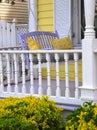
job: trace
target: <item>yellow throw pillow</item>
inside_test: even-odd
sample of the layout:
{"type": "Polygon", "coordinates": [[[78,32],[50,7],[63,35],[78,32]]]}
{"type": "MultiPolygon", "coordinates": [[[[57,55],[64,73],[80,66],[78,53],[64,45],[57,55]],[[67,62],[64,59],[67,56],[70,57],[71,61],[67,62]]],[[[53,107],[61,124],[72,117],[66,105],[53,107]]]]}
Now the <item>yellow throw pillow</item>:
{"type": "Polygon", "coordinates": [[[37,50],[41,49],[41,47],[38,42],[32,39],[33,38],[29,38],[27,39],[28,43],[28,49],[31,50],[37,50]]]}
{"type": "Polygon", "coordinates": [[[74,48],[69,36],[64,38],[59,39],[55,39],[51,40],[51,42],[55,50],[59,50],[72,49],[74,48]]]}

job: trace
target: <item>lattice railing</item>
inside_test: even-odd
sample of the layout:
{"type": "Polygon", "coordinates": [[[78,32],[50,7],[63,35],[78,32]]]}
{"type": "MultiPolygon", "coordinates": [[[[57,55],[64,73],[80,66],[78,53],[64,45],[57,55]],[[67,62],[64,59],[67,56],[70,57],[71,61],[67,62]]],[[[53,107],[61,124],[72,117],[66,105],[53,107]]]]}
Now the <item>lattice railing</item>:
{"type": "Polygon", "coordinates": [[[28,32],[28,25],[26,24],[17,24],[16,26],[16,30],[23,34],[28,32]]]}

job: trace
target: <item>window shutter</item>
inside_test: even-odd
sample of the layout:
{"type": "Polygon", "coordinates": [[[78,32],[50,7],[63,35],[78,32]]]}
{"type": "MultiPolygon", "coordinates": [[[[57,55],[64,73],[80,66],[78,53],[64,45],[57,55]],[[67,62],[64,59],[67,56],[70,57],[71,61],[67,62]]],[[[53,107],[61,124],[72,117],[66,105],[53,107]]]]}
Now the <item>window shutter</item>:
{"type": "Polygon", "coordinates": [[[60,37],[63,37],[68,35],[69,32],[70,34],[70,1],[68,0],[54,0],[54,16],[55,20],[54,18],[54,23],[55,27],[54,25],[55,30],[57,30],[59,34],[60,37]]]}

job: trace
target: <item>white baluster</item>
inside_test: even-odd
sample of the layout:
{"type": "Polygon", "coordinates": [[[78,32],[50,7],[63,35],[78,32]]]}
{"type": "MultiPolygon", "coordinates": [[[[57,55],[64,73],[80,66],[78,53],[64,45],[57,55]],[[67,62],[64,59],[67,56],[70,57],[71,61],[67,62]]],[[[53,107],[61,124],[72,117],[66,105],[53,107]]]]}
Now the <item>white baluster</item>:
{"type": "Polygon", "coordinates": [[[78,92],[78,88],[79,84],[78,79],[78,54],[76,53],[74,53],[74,57],[75,65],[75,98],[78,98],[79,93],[78,92]]]}
{"type": "Polygon", "coordinates": [[[69,77],[68,64],[69,54],[65,53],[67,54],[64,54],[65,64],[65,73],[66,85],[65,96],[68,98],[70,96],[69,83],[69,79],[68,75],[69,77]]]}
{"type": "Polygon", "coordinates": [[[43,92],[41,91],[43,91],[42,88],[42,82],[41,69],[41,54],[38,54],[38,59],[39,71],[39,87],[38,92],[40,96],[41,96],[43,92]]]}
{"type": "Polygon", "coordinates": [[[13,62],[13,58],[14,57],[10,56],[10,68],[11,72],[10,70],[11,74],[11,80],[15,79],[14,78],[14,67],[13,62]]]}
{"type": "Polygon", "coordinates": [[[9,94],[11,91],[11,83],[10,85],[11,81],[9,80],[11,80],[10,76],[11,78],[10,73],[10,55],[8,54],[6,54],[7,66],[7,78],[8,86],[7,90],[9,94]]]}
{"type": "Polygon", "coordinates": [[[0,83],[1,81],[0,86],[0,93],[4,92],[3,91],[3,85],[4,87],[3,80],[3,67],[2,58],[2,54],[0,54],[0,83]]]}
{"type": "Polygon", "coordinates": [[[15,78],[15,92],[17,95],[18,91],[18,68],[17,59],[17,55],[15,54],[13,55],[14,59],[14,66],[15,78]]]}
{"type": "Polygon", "coordinates": [[[21,54],[22,64],[22,86],[23,84],[22,89],[22,93],[25,94],[26,92],[26,88],[24,87],[26,87],[25,74],[25,54],[21,54]]]}
{"type": "Polygon", "coordinates": [[[18,76],[21,77],[22,73],[22,66],[21,55],[19,55],[17,56],[18,62],[18,76]]]}
{"type": "Polygon", "coordinates": [[[61,93],[60,88],[60,84],[59,71],[59,54],[57,53],[55,54],[56,66],[56,85],[57,87],[56,92],[56,96],[59,97],[60,97],[61,93]]]}
{"type": "Polygon", "coordinates": [[[47,91],[47,95],[50,96],[51,94],[51,85],[50,72],[50,54],[46,54],[47,66],[47,82],[48,86],[47,91]]]}
{"type": "Polygon", "coordinates": [[[30,88],[30,92],[33,96],[34,92],[34,82],[33,78],[34,80],[33,71],[33,55],[31,54],[29,54],[30,64],[30,83],[31,87],[30,88]]]}

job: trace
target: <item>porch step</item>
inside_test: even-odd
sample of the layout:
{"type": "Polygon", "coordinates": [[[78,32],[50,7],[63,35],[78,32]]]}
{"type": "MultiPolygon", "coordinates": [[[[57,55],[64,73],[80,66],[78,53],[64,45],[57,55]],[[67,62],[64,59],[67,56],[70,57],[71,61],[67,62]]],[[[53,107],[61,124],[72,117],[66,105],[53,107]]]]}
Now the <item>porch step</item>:
{"type": "Polygon", "coordinates": [[[56,104],[57,106],[63,109],[62,113],[64,121],[66,121],[67,116],[71,114],[74,110],[80,107],[81,106],[74,105],[70,104],[72,105],[68,104],[70,105],[66,104],[56,104]]]}
{"type": "Polygon", "coordinates": [[[73,111],[81,106],[78,105],[74,105],[70,104],[72,105],[64,104],[56,104],[57,106],[65,110],[69,111],[73,111]]]}

